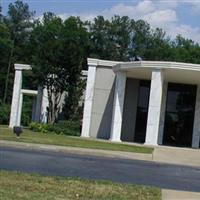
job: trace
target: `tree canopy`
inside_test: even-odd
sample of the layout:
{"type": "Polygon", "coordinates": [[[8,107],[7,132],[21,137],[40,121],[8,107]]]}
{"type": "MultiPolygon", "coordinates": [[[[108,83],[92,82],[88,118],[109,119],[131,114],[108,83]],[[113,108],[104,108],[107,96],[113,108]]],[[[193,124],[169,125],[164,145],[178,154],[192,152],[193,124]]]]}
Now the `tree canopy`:
{"type": "Polygon", "coordinates": [[[200,63],[200,45],[191,39],[185,38],[179,35],[175,38],[171,38],[160,28],[153,29],[147,21],[131,19],[127,16],[114,16],[110,19],[106,19],[102,16],[95,17],[93,21],[83,21],[78,17],[69,17],[64,20],[52,13],[48,12],[43,15],[42,19],[36,19],[35,12],[30,10],[28,4],[20,0],[15,1],[17,2],[9,4],[7,15],[3,16],[0,9],[0,80],[1,87],[0,90],[0,102],[11,104],[11,99],[14,75],[13,64],[17,62],[31,64],[33,67],[33,72],[28,81],[24,81],[30,88],[38,86],[46,87],[48,91],[48,96],[50,104],[49,109],[49,121],[54,122],[58,117],[58,111],[60,107],[59,101],[63,92],[65,92],[66,96],[64,108],[64,114],[67,119],[75,117],[78,112],[78,103],[83,87],[83,83],[81,79],[81,69],[87,69],[87,57],[120,61],[132,61],[135,56],[139,56],[144,60],[158,60],[184,62],[195,63],[200,63]]]}

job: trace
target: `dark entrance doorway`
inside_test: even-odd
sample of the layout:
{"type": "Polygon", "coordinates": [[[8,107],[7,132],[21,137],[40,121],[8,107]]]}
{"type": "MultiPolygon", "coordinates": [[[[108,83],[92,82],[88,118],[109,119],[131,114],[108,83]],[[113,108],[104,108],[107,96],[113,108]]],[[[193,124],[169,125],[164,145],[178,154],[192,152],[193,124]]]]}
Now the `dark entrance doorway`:
{"type": "Polygon", "coordinates": [[[134,142],[143,143],[145,142],[146,132],[147,120],[149,103],[150,87],[150,85],[151,81],[147,81],[141,80],[140,83],[139,87],[137,111],[136,122],[134,140],[134,142]]]}
{"type": "Polygon", "coordinates": [[[196,93],[197,88],[195,85],[191,85],[179,84],[169,83],[168,86],[167,102],[166,106],[165,121],[164,133],[163,142],[164,145],[178,146],[191,147],[193,130],[194,116],[195,109],[196,93]]]}

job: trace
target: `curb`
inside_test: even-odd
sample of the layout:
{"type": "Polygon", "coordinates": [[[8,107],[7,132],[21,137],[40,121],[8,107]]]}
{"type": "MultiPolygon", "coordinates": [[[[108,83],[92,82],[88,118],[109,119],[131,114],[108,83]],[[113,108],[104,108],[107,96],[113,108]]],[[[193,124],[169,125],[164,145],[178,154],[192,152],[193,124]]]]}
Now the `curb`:
{"type": "Polygon", "coordinates": [[[40,150],[56,152],[69,153],[81,155],[98,156],[112,158],[128,159],[133,160],[153,161],[153,157],[152,154],[136,153],[127,152],[119,151],[103,150],[99,149],[81,148],[77,147],[61,146],[55,145],[39,144],[20,142],[8,141],[4,140],[0,140],[0,146],[3,147],[12,147],[24,149],[36,150],[40,150]]]}

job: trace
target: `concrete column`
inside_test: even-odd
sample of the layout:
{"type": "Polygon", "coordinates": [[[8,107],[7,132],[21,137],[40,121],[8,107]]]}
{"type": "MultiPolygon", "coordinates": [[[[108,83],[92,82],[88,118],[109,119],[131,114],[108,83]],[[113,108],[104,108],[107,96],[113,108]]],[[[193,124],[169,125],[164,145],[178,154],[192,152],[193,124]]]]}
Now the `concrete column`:
{"type": "Polygon", "coordinates": [[[165,119],[166,106],[167,96],[168,83],[166,82],[164,82],[163,89],[162,101],[161,112],[161,116],[160,121],[159,132],[158,143],[160,146],[163,142],[164,129],[165,119]]]}
{"type": "Polygon", "coordinates": [[[21,92],[19,100],[19,104],[17,118],[17,126],[20,126],[21,124],[21,117],[22,113],[23,99],[23,95],[21,92]]]}
{"type": "Polygon", "coordinates": [[[18,114],[20,98],[22,83],[22,70],[16,70],[15,73],[14,85],[13,90],[12,100],[11,109],[10,118],[9,127],[12,128],[17,125],[19,121],[18,120],[18,114]]]}
{"type": "Polygon", "coordinates": [[[36,109],[36,99],[34,96],[32,106],[32,115],[31,120],[34,121],[35,121],[36,109]]]}
{"type": "Polygon", "coordinates": [[[42,98],[41,109],[40,118],[40,122],[46,124],[48,121],[48,114],[47,107],[49,106],[48,95],[47,90],[45,87],[42,92],[42,98]]]}
{"type": "Polygon", "coordinates": [[[41,110],[42,104],[43,92],[43,88],[42,87],[38,87],[38,93],[36,97],[35,110],[35,114],[34,121],[36,122],[40,122],[41,110]]]}
{"type": "Polygon", "coordinates": [[[111,130],[111,135],[110,139],[111,141],[120,142],[121,140],[121,135],[122,123],[123,111],[124,101],[126,82],[126,73],[124,72],[119,72],[121,71],[117,72],[116,77],[115,90],[113,106],[113,112],[111,130]]]}
{"type": "Polygon", "coordinates": [[[162,101],[163,85],[163,74],[162,70],[158,69],[154,69],[152,72],[151,84],[150,95],[149,104],[148,115],[147,124],[146,137],[145,144],[150,145],[157,145],[158,143],[159,128],[160,124],[161,112],[162,101]]]}
{"type": "Polygon", "coordinates": [[[81,137],[90,137],[91,118],[92,113],[92,109],[94,97],[95,80],[96,78],[96,65],[94,64],[95,65],[90,65],[88,68],[88,73],[86,89],[85,96],[84,107],[83,116],[82,129],[81,133],[81,137]]]}
{"type": "Polygon", "coordinates": [[[200,85],[198,85],[197,90],[196,102],[195,111],[194,123],[193,132],[192,144],[192,148],[199,148],[200,140],[200,85]]]}

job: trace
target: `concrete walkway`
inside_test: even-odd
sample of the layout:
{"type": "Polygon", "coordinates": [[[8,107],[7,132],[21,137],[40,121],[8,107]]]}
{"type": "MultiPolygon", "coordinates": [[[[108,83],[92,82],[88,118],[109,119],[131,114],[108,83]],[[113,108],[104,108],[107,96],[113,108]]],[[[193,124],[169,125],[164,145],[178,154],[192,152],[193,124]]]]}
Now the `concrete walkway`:
{"type": "Polygon", "coordinates": [[[115,158],[130,159],[137,160],[152,161],[152,154],[137,153],[118,151],[106,150],[96,149],[82,148],[66,146],[51,145],[43,144],[36,144],[32,143],[18,142],[10,141],[0,140],[0,146],[5,147],[14,147],[30,149],[37,150],[45,150],[57,152],[64,152],[82,155],[86,155],[101,156],[111,158],[115,158]]]}
{"type": "Polygon", "coordinates": [[[163,188],[162,193],[162,200],[200,200],[200,193],[188,192],[184,191],[168,190],[164,190],[163,188]]]}
{"type": "Polygon", "coordinates": [[[51,145],[43,144],[39,144],[29,143],[19,142],[0,140],[0,146],[14,147],[23,148],[33,149],[46,150],[60,152],[65,152],[77,154],[82,155],[88,155],[101,156],[111,158],[117,158],[139,160],[150,161],[154,161],[160,163],[164,163],[182,165],[187,166],[200,167],[200,149],[179,148],[162,146],[154,147],[154,151],[153,154],[136,153],[128,152],[117,151],[107,150],[96,149],[82,148],[66,146],[51,145]]]}

